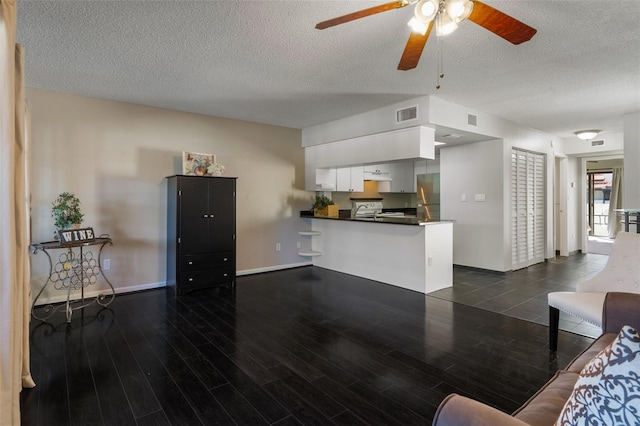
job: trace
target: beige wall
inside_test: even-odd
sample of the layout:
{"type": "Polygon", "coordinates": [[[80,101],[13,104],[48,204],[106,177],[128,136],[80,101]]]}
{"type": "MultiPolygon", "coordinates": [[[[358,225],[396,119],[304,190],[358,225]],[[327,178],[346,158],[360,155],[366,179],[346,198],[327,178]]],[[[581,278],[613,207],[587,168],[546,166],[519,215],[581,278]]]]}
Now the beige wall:
{"type": "MultiPolygon", "coordinates": [[[[219,118],[103,100],[29,89],[27,93],[32,113],[32,242],[52,240],[54,229],[50,206],[58,194],[65,191],[74,192],[81,201],[85,217],[84,226],[91,226],[97,234],[108,233],[115,244],[104,249],[103,258],[111,258],[111,270],[106,273],[115,287],[125,291],[165,285],[166,213],[166,177],[180,172],[182,150],[216,154],[217,161],[226,166],[224,176],[237,176],[237,266],[240,273],[264,271],[304,263],[308,260],[297,255],[298,229],[301,225],[298,212],[309,207],[314,194],[304,192],[304,156],[300,130],[219,118]],[[282,251],[275,252],[275,242],[281,243],[282,251]]],[[[43,254],[32,255],[32,284],[37,292],[46,278],[48,265],[43,254]]],[[[55,300],[61,299],[62,291],[46,291],[55,300]]]]}

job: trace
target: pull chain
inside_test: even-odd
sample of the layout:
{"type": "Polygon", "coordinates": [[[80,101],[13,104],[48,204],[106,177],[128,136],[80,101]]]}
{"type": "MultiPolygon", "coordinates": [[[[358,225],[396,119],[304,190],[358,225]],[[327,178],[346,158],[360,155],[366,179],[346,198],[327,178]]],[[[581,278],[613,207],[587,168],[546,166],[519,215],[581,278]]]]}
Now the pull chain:
{"type": "Polygon", "coordinates": [[[443,44],[442,37],[437,37],[437,57],[438,55],[437,63],[438,61],[437,70],[437,80],[436,89],[440,89],[441,86],[440,81],[445,76],[444,72],[443,57],[443,44]]]}

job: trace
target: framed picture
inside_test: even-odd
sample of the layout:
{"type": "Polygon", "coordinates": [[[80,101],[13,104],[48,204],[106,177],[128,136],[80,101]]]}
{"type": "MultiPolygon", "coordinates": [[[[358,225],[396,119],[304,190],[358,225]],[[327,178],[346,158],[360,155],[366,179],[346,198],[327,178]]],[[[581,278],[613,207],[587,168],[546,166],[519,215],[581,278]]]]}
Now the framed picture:
{"type": "Polygon", "coordinates": [[[215,162],[215,154],[208,154],[192,152],[182,151],[183,175],[211,176],[209,169],[215,162]]]}

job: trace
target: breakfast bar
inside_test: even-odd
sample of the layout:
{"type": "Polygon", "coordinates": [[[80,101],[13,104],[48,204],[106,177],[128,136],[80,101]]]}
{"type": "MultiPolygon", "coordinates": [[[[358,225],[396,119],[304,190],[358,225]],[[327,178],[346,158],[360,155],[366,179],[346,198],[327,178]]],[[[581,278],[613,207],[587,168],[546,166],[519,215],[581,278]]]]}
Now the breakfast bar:
{"type": "Polygon", "coordinates": [[[377,281],[423,293],[427,293],[452,286],[453,274],[453,223],[449,221],[421,221],[414,217],[345,218],[301,217],[308,230],[314,232],[311,243],[313,252],[320,255],[311,257],[314,266],[320,267],[377,281]]]}

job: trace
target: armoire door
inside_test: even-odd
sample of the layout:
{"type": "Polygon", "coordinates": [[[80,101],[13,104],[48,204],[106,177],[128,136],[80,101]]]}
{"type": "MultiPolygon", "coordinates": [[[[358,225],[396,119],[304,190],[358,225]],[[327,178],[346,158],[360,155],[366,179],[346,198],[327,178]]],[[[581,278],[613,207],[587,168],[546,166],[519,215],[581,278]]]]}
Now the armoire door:
{"type": "Polygon", "coordinates": [[[180,238],[180,252],[183,254],[187,253],[192,254],[209,252],[209,194],[209,179],[204,179],[196,177],[180,177],[178,188],[180,192],[179,199],[180,220],[178,234],[180,238]]]}
{"type": "Polygon", "coordinates": [[[236,216],[235,209],[235,180],[229,179],[209,179],[209,212],[210,216],[209,225],[209,233],[210,251],[215,252],[230,251],[234,250],[235,244],[235,220],[236,216]]]}
{"type": "Polygon", "coordinates": [[[512,225],[512,270],[524,268],[544,261],[545,233],[544,221],[545,217],[545,158],[543,154],[535,153],[522,150],[512,149],[511,187],[512,225]]]}

